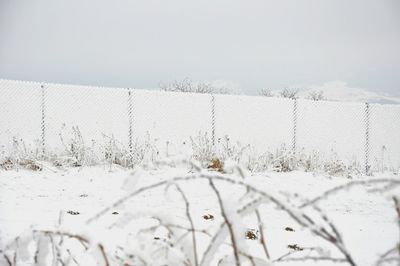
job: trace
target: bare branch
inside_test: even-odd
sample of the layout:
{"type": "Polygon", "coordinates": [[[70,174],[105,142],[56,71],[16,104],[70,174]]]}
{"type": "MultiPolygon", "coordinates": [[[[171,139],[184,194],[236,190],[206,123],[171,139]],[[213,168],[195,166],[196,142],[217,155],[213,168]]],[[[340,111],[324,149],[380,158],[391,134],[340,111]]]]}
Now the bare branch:
{"type": "Polygon", "coordinates": [[[209,178],[209,183],[211,187],[215,193],[217,197],[220,208],[221,214],[228,228],[230,235],[233,250],[234,258],[235,256],[235,261],[237,266],[240,266],[240,260],[238,252],[238,250],[234,233],[232,224],[231,223],[228,218],[227,214],[226,214],[223,202],[221,196],[219,192],[215,186],[211,178],[209,178]]]}
{"type": "Polygon", "coordinates": [[[110,265],[107,257],[106,253],[102,244],[98,244],[98,247],[103,257],[105,264],[105,266],[109,266],[110,265]]]}
{"type": "Polygon", "coordinates": [[[395,196],[393,196],[393,199],[396,211],[398,217],[397,221],[398,220],[399,237],[399,243],[397,244],[398,254],[399,266],[400,264],[400,203],[399,199],[395,196]]]}
{"type": "Polygon", "coordinates": [[[328,241],[330,242],[343,254],[350,265],[356,265],[356,264],[354,260],[347,249],[346,249],[343,241],[341,236],[339,232],[335,226],[332,221],[330,221],[326,214],[319,208],[316,206],[314,206],[314,210],[315,208],[320,214],[322,218],[329,226],[334,234],[334,236],[329,233],[322,227],[321,226],[320,231],[328,236],[328,241]]]}
{"type": "Polygon", "coordinates": [[[78,240],[87,251],[88,248],[87,244],[89,244],[89,240],[79,235],[69,233],[69,232],[56,231],[42,230],[33,230],[34,233],[40,233],[44,234],[48,236],[52,236],[56,235],[60,236],[64,236],[78,240]]]}
{"type": "Polygon", "coordinates": [[[269,97],[273,97],[274,96],[271,90],[269,89],[261,89],[259,93],[261,96],[269,97]]]}
{"type": "MultiPolygon", "coordinates": [[[[65,265],[61,257],[61,254],[59,246],[55,243],[53,236],[49,236],[51,245],[52,246],[53,258],[53,265],[57,265],[57,261],[58,262],[63,266],[65,265]]],[[[62,237],[61,235],[60,238],[62,237]]]]}
{"type": "Polygon", "coordinates": [[[3,254],[3,256],[5,260],[8,264],[10,266],[12,266],[12,262],[9,257],[5,254],[3,254]]]}
{"type": "MultiPolygon", "coordinates": [[[[322,238],[332,244],[344,255],[346,260],[352,265],[356,264],[345,247],[341,237],[337,229],[329,220],[326,215],[320,212],[323,220],[329,225],[330,229],[329,231],[323,227],[319,226],[316,222],[297,207],[292,205],[279,197],[274,193],[264,191],[248,184],[245,181],[229,178],[224,175],[215,172],[209,173],[201,170],[201,172],[186,176],[176,177],[140,188],[137,190],[132,192],[115,202],[112,206],[107,208],[87,221],[90,222],[100,217],[110,209],[143,192],[150,189],[169,184],[172,182],[183,182],[185,181],[205,179],[209,181],[212,188],[211,184],[215,186],[213,182],[215,180],[221,181],[235,185],[242,186],[250,192],[256,193],[262,197],[262,200],[267,200],[275,204],[284,211],[294,220],[300,225],[308,229],[317,236],[322,238]]],[[[306,203],[302,207],[312,205],[318,201],[341,190],[342,189],[351,187],[356,185],[360,185],[390,182],[394,184],[400,183],[400,180],[390,179],[369,179],[371,180],[353,181],[347,183],[329,190],[321,195],[306,203]]],[[[217,238],[222,235],[218,233],[226,226],[230,234],[233,235],[233,228],[229,229],[232,224],[228,225],[225,220],[225,224],[222,224],[218,232],[211,241],[211,243],[215,243],[217,238]]],[[[203,256],[201,264],[203,266],[204,258],[208,256],[208,252],[213,249],[209,247],[213,244],[210,244],[203,256]]],[[[217,189],[218,195],[220,196],[217,189]]]]}
{"type": "Polygon", "coordinates": [[[197,246],[196,237],[195,233],[196,233],[194,225],[193,220],[190,213],[190,207],[189,202],[185,194],[178,184],[174,184],[177,189],[180,193],[185,203],[186,211],[186,215],[190,223],[191,228],[190,229],[192,234],[192,238],[194,255],[194,261],[196,266],[200,265],[198,263],[197,246]]]}
{"type": "Polygon", "coordinates": [[[347,261],[347,260],[342,258],[324,257],[305,256],[303,257],[290,257],[275,261],[278,262],[283,262],[294,261],[298,261],[305,262],[309,260],[316,261],[330,261],[336,263],[346,263],[347,261]]]}
{"type": "Polygon", "coordinates": [[[400,180],[386,178],[384,179],[373,179],[361,180],[351,181],[341,185],[337,186],[326,191],[320,195],[309,201],[299,206],[300,208],[304,208],[308,206],[313,205],[319,201],[323,200],[336,193],[342,190],[349,189],[355,186],[362,186],[371,184],[388,183],[392,184],[393,185],[400,185],[400,180]]]}
{"type": "Polygon", "coordinates": [[[73,262],[77,265],[79,265],[79,263],[78,262],[72,254],[70,250],[68,249],[66,249],[66,250],[73,262]]]}
{"type": "Polygon", "coordinates": [[[325,100],[324,94],[323,91],[313,91],[309,92],[309,93],[307,98],[311,100],[316,101],[325,100]]]}
{"type": "Polygon", "coordinates": [[[270,257],[266,244],[266,242],[263,228],[263,224],[259,210],[255,210],[257,211],[255,212],[257,217],[258,223],[260,234],[260,242],[262,246],[267,259],[268,259],[269,261],[270,257]]]}
{"type": "Polygon", "coordinates": [[[160,83],[159,85],[160,89],[164,91],[179,92],[184,92],[189,93],[187,92],[198,93],[206,94],[209,93],[216,93],[217,91],[210,83],[204,82],[194,82],[187,78],[184,79],[180,81],[176,80],[168,84],[160,83]]]}
{"type": "MultiPolygon", "coordinates": [[[[226,230],[227,230],[225,221],[220,226],[217,231],[212,238],[207,248],[204,253],[202,258],[201,265],[207,265],[209,258],[211,258],[215,250],[214,246],[217,245],[224,236],[226,230]]],[[[238,214],[242,216],[250,213],[256,210],[256,209],[260,204],[264,202],[263,198],[257,198],[237,210],[238,214]]]]}
{"type": "Polygon", "coordinates": [[[282,255],[276,259],[271,262],[277,262],[285,260],[285,259],[294,254],[301,253],[303,253],[305,251],[312,251],[316,249],[315,247],[309,247],[305,248],[302,248],[298,250],[293,250],[286,253],[282,255]]]}
{"type": "Polygon", "coordinates": [[[280,96],[284,98],[295,99],[297,98],[297,95],[299,91],[298,89],[290,88],[286,88],[284,89],[280,92],[280,96]]]}

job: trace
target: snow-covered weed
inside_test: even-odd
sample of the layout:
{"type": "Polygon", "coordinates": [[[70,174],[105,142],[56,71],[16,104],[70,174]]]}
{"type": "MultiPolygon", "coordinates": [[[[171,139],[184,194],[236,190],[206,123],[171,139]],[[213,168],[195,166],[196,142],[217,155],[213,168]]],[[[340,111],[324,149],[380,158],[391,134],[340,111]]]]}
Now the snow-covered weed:
{"type": "Polygon", "coordinates": [[[84,142],[84,139],[78,127],[73,126],[68,139],[66,139],[62,130],[60,133],[60,139],[66,151],[59,156],[53,156],[52,162],[57,166],[72,166],[76,167],[81,166],[88,166],[102,164],[107,164],[111,167],[114,165],[118,165],[123,167],[132,168],[143,163],[144,161],[148,162],[157,159],[159,154],[157,147],[151,140],[149,133],[144,140],[140,141],[137,140],[133,142],[131,148],[115,139],[113,135],[110,136],[103,134],[103,141],[91,141],[90,145],[84,142]]]}
{"type": "Polygon", "coordinates": [[[132,143],[132,147],[127,147],[117,140],[112,136],[108,136],[104,135],[104,145],[102,145],[101,150],[104,157],[103,159],[111,166],[114,164],[119,165],[123,167],[133,168],[136,166],[141,165],[144,161],[148,161],[147,162],[156,160],[158,158],[159,152],[155,144],[152,142],[149,134],[147,134],[145,140],[141,142],[137,140],[132,143]]]}
{"type": "Polygon", "coordinates": [[[63,165],[68,164],[75,167],[84,166],[88,166],[98,164],[100,161],[95,151],[95,147],[96,143],[93,139],[89,146],[89,144],[85,143],[84,139],[78,126],[72,126],[71,130],[67,134],[65,131],[65,124],[64,124],[59,134],[60,140],[64,148],[64,153],[60,156],[60,160],[56,160],[55,165],[63,165]]]}
{"type": "Polygon", "coordinates": [[[21,168],[23,169],[27,169],[35,171],[42,170],[42,166],[40,162],[43,158],[41,153],[39,150],[38,145],[33,149],[27,146],[23,140],[18,138],[14,137],[12,141],[12,144],[7,153],[3,150],[0,155],[0,169],[8,170],[21,168]]]}
{"type": "MultiPolygon", "coordinates": [[[[167,142],[167,152],[160,152],[160,144],[156,139],[152,139],[149,133],[142,139],[136,139],[132,142],[130,147],[117,139],[112,135],[103,135],[103,140],[85,141],[88,137],[83,135],[76,125],[67,130],[64,125],[59,134],[61,143],[64,148],[61,152],[54,152],[48,146],[44,155],[38,142],[37,146],[26,146],[23,140],[14,138],[13,143],[8,149],[3,148],[0,154],[0,169],[15,169],[19,167],[34,170],[40,170],[41,162],[46,161],[58,167],[74,167],[98,165],[105,164],[110,166],[117,165],[128,168],[146,165],[150,166],[154,161],[180,155],[178,146],[176,155],[169,155],[167,142]]],[[[186,159],[193,159],[201,163],[204,168],[213,168],[217,161],[222,167],[226,162],[233,162],[254,173],[267,171],[286,172],[297,170],[309,172],[325,173],[331,176],[341,176],[349,178],[362,175],[366,168],[357,160],[344,161],[333,151],[329,154],[321,154],[317,151],[307,152],[300,148],[295,154],[290,148],[283,144],[273,151],[267,149],[263,150],[248,144],[234,141],[228,136],[217,138],[214,143],[207,132],[200,132],[195,136],[190,136],[190,147],[181,147],[186,159]]],[[[396,168],[389,168],[384,165],[384,155],[381,160],[374,163],[378,167],[373,167],[371,171],[386,171],[399,172],[396,168]]]]}

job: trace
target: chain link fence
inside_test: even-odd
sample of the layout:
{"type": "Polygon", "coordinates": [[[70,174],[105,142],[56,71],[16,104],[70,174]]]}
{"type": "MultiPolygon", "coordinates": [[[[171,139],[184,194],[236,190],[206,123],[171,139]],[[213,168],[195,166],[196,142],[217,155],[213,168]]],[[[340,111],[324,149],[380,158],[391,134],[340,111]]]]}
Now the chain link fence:
{"type": "Polygon", "coordinates": [[[95,148],[96,144],[103,143],[112,140],[131,151],[140,143],[147,140],[152,142],[160,154],[166,155],[190,152],[192,140],[203,133],[209,140],[213,146],[223,141],[249,147],[257,153],[285,151],[300,157],[312,157],[327,161],[340,160],[365,172],[400,169],[400,106],[394,105],[317,101],[298,99],[229,95],[221,95],[182,93],[130,89],[64,85],[4,80],[0,80],[0,147],[3,154],[9,152],[16,140],[22,140],[26,149],[34,150],[38,153],[59,153],[66,149],[66,140],[78,135],[86,146],[95,148]]]}

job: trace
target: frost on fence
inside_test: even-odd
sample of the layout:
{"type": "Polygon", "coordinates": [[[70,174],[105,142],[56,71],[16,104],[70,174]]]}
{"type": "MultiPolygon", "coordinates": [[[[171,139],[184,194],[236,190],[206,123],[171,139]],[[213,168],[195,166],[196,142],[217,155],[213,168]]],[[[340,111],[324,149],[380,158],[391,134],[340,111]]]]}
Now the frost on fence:
{"type": "Polygon", "coordinates": [[[281,98],[179,93],[116,88],[62,85],[0,80],[0,91],[3,97],[0,98],[0,152],[13,153],[16,140],[20,149],[41,152],[43,142],[49,153],[70,150],[77,138],[82,147],[99,154],[94,157],[106,156],[111,140],[117,142],[117,146],[125,151],[137,144],[152,148],[152,154],[169,155],[180,153],[195,154],[190,138],[198,140],[197,146],[210,146],[215,135],[216,145],[210,148],[212,152],[224,145],[225,152],[237,144],[239,156],[244,149],[257,156],[261,154],[275,154],[279,156],[295,150],[300,157],[313,156],[320,162],[340,161],[362,171],[366,169],[379,170],[396,169],[400,168],[400,106],[370,104],[368,115],[364,103],[349,103],[287,99],[281,98]],[[248,144],[253,148],[247,150],[248,144]]]}
{"type": "Polygon", "coordinates": [[[128,100],[128,93],[127,89],[108,88],[101,88],[80,86],[60,85],[49,84],[45,85],[46,89],[46,120],[47,134],[46,144],[54,150],[64,149],[60,136],[61,133],[66,143],[71,137],[72,131],[72,127],[78,128],[87,147],[91,146],[92,142],[99,144],[103,144],[107,138],[114,138],[127,147],[128,141],[128,117],[127,112],[128,100]]]}
{"type": "Polygon", "coordinates": [[[17,82],[4,80],[0,80],[0,147],[0,151],[7,150],[12,150],[13,141],[23,141],[27,149],[34,150],[38,145],[41,140],[41,89],[40,84],[25,82],[17,82]]]}
{"type": "Polygon", "coordinates": [[[239,142],[243,145],[249,144],[256,148],[257,152],[263,152],[268,151],[273,152],[277,149],[279,149],[284,145],[290,149],[292,141],[293,124],[292,113],[293,102],[289,99],[262,97],[236,96],[229,95],[216,95],[216,134],[217,138],[228,136],[232,142],[239,142]]]}
{"type": "Polygon", "coordinates": [[[133,132],[134,136],[140,140],[150,137],[156,144],[162,154],[182,151],[190,148],[190,137],[197,136],[200,132],[204,134],[206,133],[210,134],[211,130],[211,96],[204,94],[181,93],[135,90],[133,94],[133,114],[134,112],[133,132]]]}
{"type": "Polygon", "coordinates": [[[385,105],[375,104],[370,106],[370,146],[369,150],[370,156],[370,163],[373,171],[382,171],[396,169],[400,168],[400,105],[385,105]]]}
{"type": "Polygon", "coordinates": [[[299,152],[310,155],[318,153],[318,157],[330,161],[339,159],[344,161],[347,164],[359,164],[359,166],[364,164],[365,125],[364,116],[364,103],[346,103],[304,100],[298,100],[297,140],[299,152]]]}

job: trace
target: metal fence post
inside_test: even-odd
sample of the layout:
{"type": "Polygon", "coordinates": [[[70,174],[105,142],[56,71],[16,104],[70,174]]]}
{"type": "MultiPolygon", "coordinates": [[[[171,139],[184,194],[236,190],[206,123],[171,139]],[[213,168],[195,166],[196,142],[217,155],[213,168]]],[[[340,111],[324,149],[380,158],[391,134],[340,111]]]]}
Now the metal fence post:
{"type": "Polygon", "coordinates": [[[133,112],[132,95],[132,91],[129,87],[128,89],[128,118],[129,122],[128,135],[128,144],[130,153],[134,152],[133,151],[133,112]]]}
{"type": "Polygon", "coordinates": [[[370,140],[370,105],[369,103],[365,103],[364,115],[365,129],[365,174],[368,175],[370,174],[369,154],[370,140]]]}
{"type": "Polygon", "coordinates": [[[293,132],[292,145],[292,149],[293,157],[296,153],[297,139],[297,110],[298,112],[297,104],[297,100],[295,97],[293,100],[293,111],[292,115],[293,123],[293,132]]]}
{"type": "Polygon", "coordinates": [[[215,147],[215,125],[216,121],[215,116],[215,96],[213,95],[211,95],[211,130],[212,146],[215,147]]]}
{"type": "Polygon", "coordinates": [[[41,85],[41,140],[42,152],[42,156],[46,155],[45,154],[45,146],[46,128],[45,119],[46,119],[45,115],[46,109],[45,100],[46,94],[46,90],[44,86],[45,85],[41,85]]]}

